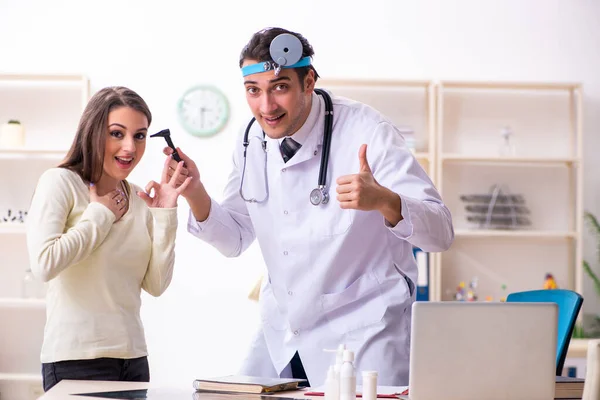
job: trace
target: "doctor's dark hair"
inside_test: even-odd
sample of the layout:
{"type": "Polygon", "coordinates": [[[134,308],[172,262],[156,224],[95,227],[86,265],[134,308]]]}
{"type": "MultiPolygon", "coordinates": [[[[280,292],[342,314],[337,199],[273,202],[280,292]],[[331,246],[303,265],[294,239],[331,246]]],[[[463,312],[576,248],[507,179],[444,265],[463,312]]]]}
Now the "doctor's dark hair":
{"type": "MultiPolygon", "coordinates": [[[[312,57],[314,54],[314,50],[307,40],[300,34],[281,28],[274,27],[267,28],[255,33],[243,49],[240,55],[239,62],[239,67],[241,68],[245,60],[256,60],[260,62],[269,61],[274,61],[270,54],[270,45],[273,39],[279,35],[285,33],[294,35],[299,39],[302,45],[302,57],[312,57]]],[[[318,79],[319,75],[313,65],[302,67],[294,68],[302,84],[310,68],[314,71],[315,83],[318,79]]]]}
{"type": "Polygon", "coordinates": [[[146,116],[149,126],[152,120],[152,115],[145,101],[134,91],[125,87],[116,86],[101,89],[90,99],[80,119],[74,140],[64,160],[58,167],[69,169],[80,175],[85,182],[98,182],[103,172],[103,165],[106,139],[108,130],[108,116],[112,110],[122,107],[128,107],[140,112],[146,116]]]}

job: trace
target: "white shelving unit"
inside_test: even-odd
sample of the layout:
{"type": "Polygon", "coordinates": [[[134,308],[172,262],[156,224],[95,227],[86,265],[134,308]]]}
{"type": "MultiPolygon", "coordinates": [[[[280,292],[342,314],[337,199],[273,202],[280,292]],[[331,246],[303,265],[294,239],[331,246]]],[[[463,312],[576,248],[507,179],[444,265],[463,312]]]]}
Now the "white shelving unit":
{"type": "Polygon", "coordinates": [[[89,80],[85,77],[77,75],[34,75],[0,74],[0,125],[12,120],[19,120],[25,129],[25,146],[16,148],[0,148],[0,183],[2,187],[0,198],[0,250],[3,256],[0,266],[0,362],[0,397],[15,400],[35,399],[43,393],[41,386],[42,380],[39,356],[44,331],[46,307],[44,298],[23,298],[22,282],[29,263],[26,246],[26,232],[25,223],[10,220],[27,209],[41,172],[56,165],[63,159],[73,139],[80,116],[90,96],[89,80]],[[12,217],[7,216],[10,209],[12,217]]]}
{"type": "Polygon", "coordinates": [[[581,264],[582,260],[582,93],[579,84],[440,82],[436,87],[437,110],[436,143],[436,184],[453,215],[456,239],[451,249],[437,256],[433,283],[434,300],[451,300],[460,281],[467,283],[473,278],[478,278],[477,294],[482,301],[488,296],[497,301],[509,292],[541,288],[546,273],[553,273],[559,286],[582,292],[581,264]],[[524,197],[531,225],[518,230],[482,229],[478,223],[469,223],[461,195],[488,194],[494,184],[502,185],[511,194],[519,194],[524,197]],[[511,128],[510,146],[505,146],[501,131],[507,127],[511,128]]]}

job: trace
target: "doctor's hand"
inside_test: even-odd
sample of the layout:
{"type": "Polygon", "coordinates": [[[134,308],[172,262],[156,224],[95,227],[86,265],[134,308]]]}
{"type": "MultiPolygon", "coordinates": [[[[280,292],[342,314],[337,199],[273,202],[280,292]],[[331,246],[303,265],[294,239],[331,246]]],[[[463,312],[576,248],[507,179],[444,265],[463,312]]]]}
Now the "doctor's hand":
{"type": "Polygon", "coordinates": [[[186,179],[190,179],[189,183],[181,194],[187,201],[194,216],[197,221],[205,221],[209,216],[211,205],[211,199],[204,187],[200,179],[200,173],[194,161],[190,158],[179,148],[176,149],[185,166],[180,170],[179,176],[175,174],[178,167],[178,162],[171,157],[173,150],[166,146],[163,151],[165,155],[169,156],[165,165],[165,172],[168,180],[174,177],[175,187],[180,187],[186,179]]]}
{"type": "Polygon", "coordinates": [[[387,188],[382,186],[375,180],[367,159],[367,144],[362,144],[358,152],[359,162],[359,172],[356,174],[341,176],[336,180],[337,186],[336,190],[339,203],[341,208],[368,211],[376,210],[380,212],[391,225],[395,226],[398,222],[402,220],[400,196],[387,188]]]}
{"type": "Polygon", "coordinates": [[[140,191],[136,194],[145,201],[148,207],[155,208],[173,208],[177,206],[177,200],[179,196],[189,185],[191,181],[191,177],[186,177],[181,185],[176,184],[177,180],[181,178],[181,172],[183,168],[183,162],[179,162],[174,172],[171,177],[167,177],[168,166],[171,160],[166,159],[160,184],[154,181],[150,181],[145,188],[145,192],[140,191]]]}
{"type": "MultiPolygon", "coordinates": [[[[190,196],[195,192],[203,189],[200,179],[200,173],[194,161],[190,158],[177,147],[177,151],[183,161],[185,166],[183,166],[175,181],[175,187],[181,186],[189,176],[191,180],[186,189],[183,191],[182,196],[187,199],[190,196]]],[[[170,161],[166,164],[165,169],[166,174],[169,181],[174,174],[178,166],[178,162],[171,157],[173,150],[169,147],[165,147],[162,152],[168,156],[170,161]]]]}

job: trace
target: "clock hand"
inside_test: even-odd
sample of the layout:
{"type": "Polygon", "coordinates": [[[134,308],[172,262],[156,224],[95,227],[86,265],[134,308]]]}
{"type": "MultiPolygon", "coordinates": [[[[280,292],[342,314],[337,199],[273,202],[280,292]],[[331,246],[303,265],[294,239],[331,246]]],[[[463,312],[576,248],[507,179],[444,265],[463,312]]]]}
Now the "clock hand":
{"type": "Polygon", "coordinates": [[[200,110],[200,124],[202,128],[204,128],[204,124],[206,108],[205,107],[201,107],[200,110]]]}
{"type": "Polygon", "coordinates": [[[169,129],[166,129],[162,130],[157,133],[150,135],[150,137],[161,137],[165,138],[166,141],[168,146],[173,150],[172,157],[178,162],[182,161],[182,160],[177,151],[170,137],[170,131],[169,129]]]}

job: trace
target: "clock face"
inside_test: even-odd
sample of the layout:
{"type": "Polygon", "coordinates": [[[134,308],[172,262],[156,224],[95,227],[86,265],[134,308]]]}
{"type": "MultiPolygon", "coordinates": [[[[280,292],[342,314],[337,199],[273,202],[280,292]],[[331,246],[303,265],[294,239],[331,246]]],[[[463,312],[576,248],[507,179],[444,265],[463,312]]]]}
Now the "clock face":
{"type": "Polygon", "coordinates": [[[215,87],[211,86],[195,86],[186,91],[181,98],[178,105],[178,113],[180,121],[184,128],[191,134],[197,136],[211,136],[221,131],[226,124],[229,117],[229,107],[227,99],[223,93],[215,87]]]}

